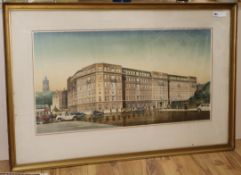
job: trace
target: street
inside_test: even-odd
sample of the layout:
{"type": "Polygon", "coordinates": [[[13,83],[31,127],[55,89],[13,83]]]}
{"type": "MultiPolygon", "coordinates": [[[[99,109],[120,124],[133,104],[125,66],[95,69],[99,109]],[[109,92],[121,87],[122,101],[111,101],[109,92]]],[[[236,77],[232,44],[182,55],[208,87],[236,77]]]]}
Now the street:
{"type": "Polygon", "coordinates": [[[210,111],[199,111],[201,112],[190,110],[172,110],[172,111],[169,110],[165,111],[147,111],[143,113],[126,112],[109,114],[102,117],[94,118],[89,117],[84,119],[84,121],[66,121],[56,122],[44,124],[37,124],[37,133],[40,134],[45,133],[62,132],[80,130],[91,129],[104,128],[126,126],[146,125],[150,124],[165,123],[179,122],[199,120],[206,120],[210,119],[210,111]]]}
{"type": "Polygon", "coordinates": [[[91,121],[97,123],[101,123],[119,126],[128,126],[143,125],[161,123],[184,122],[182,121],[184,121],[205,120],[210,119],[210,111],[199,111],[201,112],[190,110],[175,110],[171,111],[147,111],[143,113],[138,113],[128,112],[110,115],[105,117],[96,119],[91,121]]]}
{"type": "Polygon", "coordinates": [[[62,121],[64,122],[59,122],[43,124],[39,124],[35,127],[37,127],[37,133],[40,134],[46,133],[61,132],[72,131],[84,129],[98,128],[102,128],[115,127],[111,125],[97,123],[81,121],[62,121]]]}

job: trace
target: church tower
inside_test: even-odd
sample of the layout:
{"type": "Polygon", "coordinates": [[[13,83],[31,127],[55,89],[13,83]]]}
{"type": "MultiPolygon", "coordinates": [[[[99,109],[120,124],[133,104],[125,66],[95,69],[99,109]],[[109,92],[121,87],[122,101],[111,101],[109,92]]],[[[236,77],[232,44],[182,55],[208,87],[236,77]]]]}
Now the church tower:
{"type": "Polygon", "coordinates": [[[43,86],[43,92],[49,91],[49,79],[48,81],[47,76],[45,76],[45,77],[42,83],[44,84],[42,84],[43,86]]]}

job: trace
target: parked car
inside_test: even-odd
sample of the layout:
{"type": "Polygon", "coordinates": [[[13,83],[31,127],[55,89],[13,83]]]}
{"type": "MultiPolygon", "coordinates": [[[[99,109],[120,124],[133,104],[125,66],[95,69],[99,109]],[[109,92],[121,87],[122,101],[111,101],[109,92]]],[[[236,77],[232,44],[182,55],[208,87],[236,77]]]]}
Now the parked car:
{"type": "Polygon", "coordinates": [[[39,124],[43,124],[48,123],[52,121],[51,114],[49,111],[49,108],[47,107],[43,107],[41,108],[37,108],[36,111],[36,123],[39,124]]]}
{"type": "Polygon", "coordinates": [[[129,108],[123,108],[122,111],[123,112],[125,113],[133,111],[129,108]]]}
{"type": "Polygon", "coordinates": [[[145,111],[144,108],[140,107],[138,108],[137,108],[133,111],[137,114],[144,114],[145,111]]]}
{"type": "Polygon", "coordinates": [[[57,116],[56,119],[56,121],[64,121],[79,120],[83,120],[86,114],[81,112],[75,112],[71,113],[65,112],[67,113],[62,113],[62,114],[57,116]]]}
{"type": "Polygon", "coordinates": [[[74,116],[73,119],[74,120],[83,120],[84,119],[86,114],[82,112],[75,112],[70,114],[74,116]]]}
{"type": "Polygon", "coordinates": [[[92,117],[96,118],[101,117],[105,116],[104,115],[104,113],[99,111],[96,111],[96,110],[92,112],[92,117]]]}
{"type": "Polygon", "coordinates": [[[202,111],[210,111],[210,104],[208,104],[204,103],[206,104],[201,104],[197,107],[197,111],[201,112],[202,111]]]}
{"type": "Polygon", "coordinates": [[[49,123],[51,119],[49,115],[48,114],[44,114],[42,115],[38,115],[36,118],[37,125],[38,124],[42,124],[49,123]]]}
{"type": "Polygon", "coordinates": [[[67,113],[62,113],[62,114],[57,116],[56,119],[56,121],[69,121],[74,120],[75,115],[71,114],[70,114],[66,112],[67,113]]]}

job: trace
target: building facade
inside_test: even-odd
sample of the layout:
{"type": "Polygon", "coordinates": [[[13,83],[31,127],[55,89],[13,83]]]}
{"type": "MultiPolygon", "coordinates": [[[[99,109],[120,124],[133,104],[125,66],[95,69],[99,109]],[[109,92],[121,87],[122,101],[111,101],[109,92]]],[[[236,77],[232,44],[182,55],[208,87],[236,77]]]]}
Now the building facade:
{"type": "Polygon", "coordinates": [[[152,72],[127,68],[117,65],[102,63],[97,63],[84,68],[75,73],[74,75],[68,78],[67,85],[68,105],[68,109],[73,112],[77,112],[84,111],[84,112],[96,110],[107,112],[119,112],[125,109],[150,108],[167,108],[172,101],[182,101],[187,100],[193,95],[196,90],[196,77],[190,77],[171,75],[159,72],[152,72]]]}
{"type": "Polygon", "coordinates": [[[67,99],[67,90],[62,90],[64,91],[57,91],[53,92],[52,101],[52,109],[64,110],[67,109],[68,105],[66,104],[68,104],[67,99]]]}
{"type": "Polygon", "coordinates": [[[152,102],[154,107],[159,108],[166,108],[168,105],[170,101],[169,100],[169,85],[168,87],[169,78],[168,74],[164,73],[156,72],[152,72],[151,74],[152,78],[151,83],[152,81],[152,102]]]}
{"type": "Polygon", "coordinates": [[[177,101],[184,101],[188,99],[192,96],[193,96],[195,91],[197,90],[197,86],[196,77],[189,77],[173,75],[169,75],[168,77],[169,83],[169,100],[170,102],[177,101]]]}
{"type": "Polygon", "coordinates": [[[139,108],[151,106],[152,100],[152,85],[151,80],[152,82],[151,74],[150,72],[139,70],[131,69],[127,68],[123,68],[122,70],[123,80],[122,82],[123,86],[123,95],[124,99],[123,100],[123,104],[124,108],[130,109],[131,108],[139,108]]]}
{"type": "Polygon", "coordinates": [[[87,111],[98,110],[108,112],[115,112],[119,111],[123,108],[122,84],[122,67],[118,65],[104,64],[93,64],[79,71],[73,76],[68,79],[67,87],[68,91],[68,108],[72,111],[87,111]]]}

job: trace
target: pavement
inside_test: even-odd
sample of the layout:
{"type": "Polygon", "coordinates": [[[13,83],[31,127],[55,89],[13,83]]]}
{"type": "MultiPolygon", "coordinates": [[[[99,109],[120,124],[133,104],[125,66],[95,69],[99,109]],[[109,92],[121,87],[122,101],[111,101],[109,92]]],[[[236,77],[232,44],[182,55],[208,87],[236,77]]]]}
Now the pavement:
{"type": "Polygon", "coordinates": [[[105,124],[97,123],[82,121],[64,121],[60,122],[50,123],[44,124],[40,124],[36,125],[37,134],[51,133],[58,132],[74,131],[79,130],[86,129],[90,129],[105,128],[116,127],[116,126],[105,124]]]}
{"type": "Polygon", "coordinates": [[[210,115],[210,111],[199,111],[201,112],[190,110],[177,110],[173,111],[157,111],[149,113],[137,114],[133,115],[132,113],[127,113],[129,112],[116,116],[106,116],[95,121],[96,122],[86,121],[66,121],[56,122],[44,124],[39,124],[36,126],[37,134],[49,134],[59,132],[64,132],[91,129],[106,128],[126,126],[146,125],[151,124],[164,123],[181,122],[185,121],[204,120],[210,120],[211,116],[210,115]]]}

